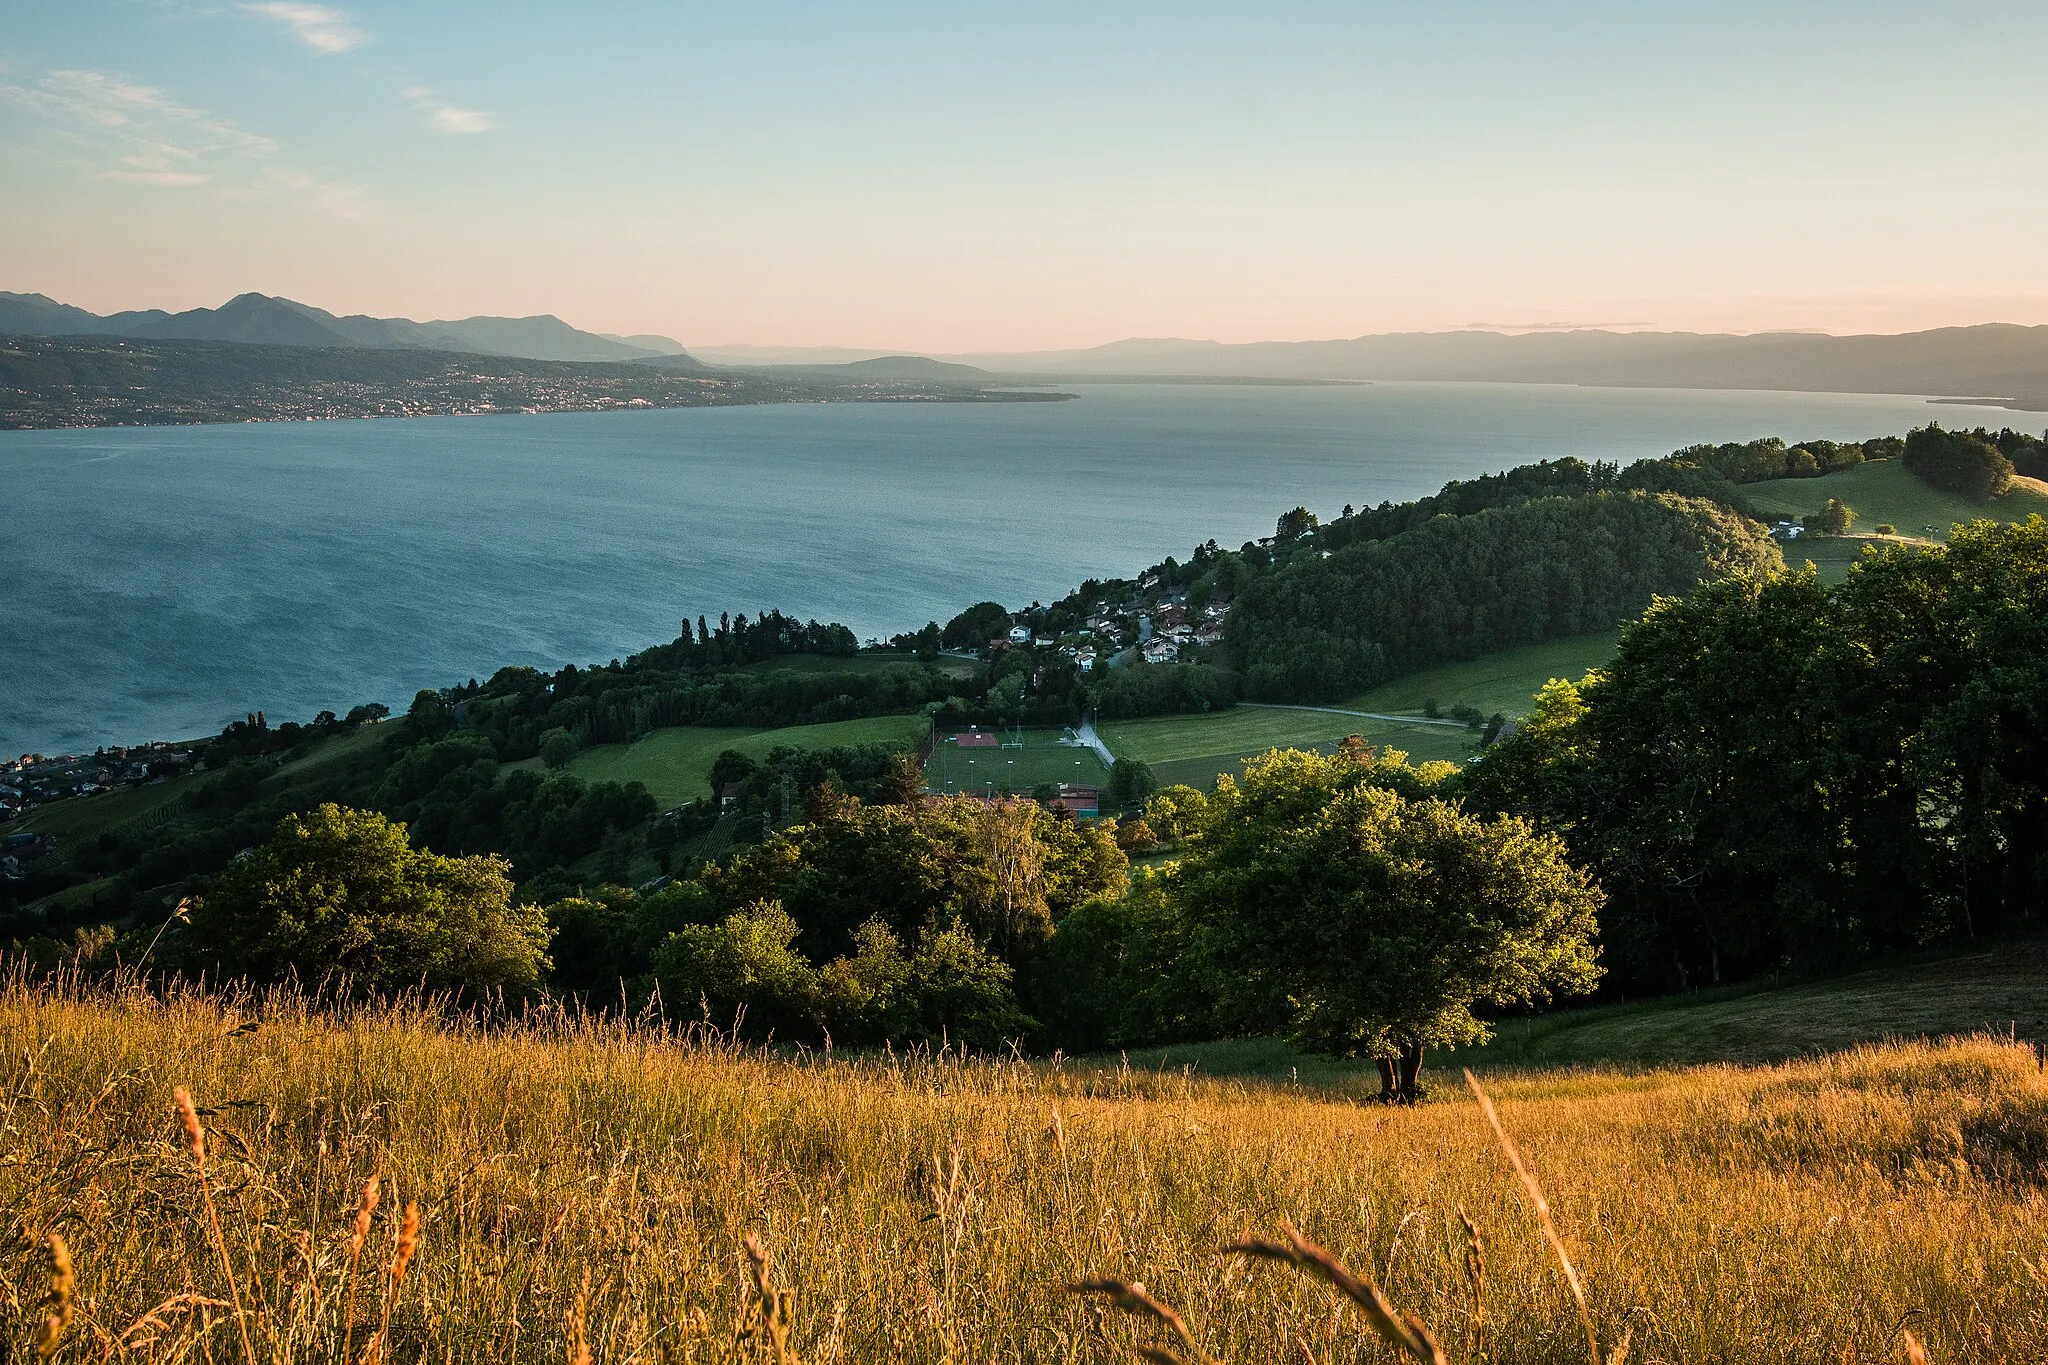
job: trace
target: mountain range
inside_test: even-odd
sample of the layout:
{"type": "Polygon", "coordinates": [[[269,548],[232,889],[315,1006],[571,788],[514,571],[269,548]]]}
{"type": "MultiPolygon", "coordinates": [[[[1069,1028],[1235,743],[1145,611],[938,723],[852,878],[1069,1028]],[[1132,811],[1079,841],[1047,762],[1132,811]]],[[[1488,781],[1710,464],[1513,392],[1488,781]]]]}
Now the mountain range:
{"type": "Polygon", "coordinates": [[[1131,339],[1079,350],[922,356],[851,348],[705,347],[692,352],[667,336],[580,332],[553,315],[423,322],[332,313],[283,298],[248,292],[215,309],[129,311],[102,316],[37,295],[0,292],[0,335],[97,335],[321,347],[438,350],[552,361],[631,362],[677,372],[702,371],[706,362],[795,380],[977,382],[1000,376],[1039,382],[1138,377],[1286,381],[1483,381],[1607,386],[1900,393],[1993,400],[2021,410],[2048,410],[2048,327],[1989,324],[1889,335],[1834,336],[1810,333],[1718,334],[1584,330],[1515,334],[1477,330],[1369,335],[1345,339],[1232,344],[1188,339],[1131,339]]]}
{"type": "Polygon", "coordinates": [[[252,292],[239,295],[218,308],[171,313],[155,309],[98,315],[40,295],[0,292],[0,335],[107,335],[152,340],[194,340],[294,346],[437,350],[556,361],[688,360],[683,347],[669,338],[656,336],[617,338],[581,331],[551,315],[516,318],[482,316],[422,323],[406,319],[341,316],[284,298],[252,292]]]}
{"type": "Polygon", "coordinates": [[[1085,350],[953,356],[947,358],[1015,373],[1083,375],[1223,375],[1280,379],[1489,381],[1617,386],[1908,393],[2048,402],[2048,326],[1989,324],[1891,335],[1838,336],[1810,333],[1713,334],[1584,330],[1519,334],[1479,331],[1383,334],[1338,340],[1234,344],[1178,339],[1133,339],[1085,350]]]}
{"type": "MultiPolygon", "coordinates": [[[[1377,334],[1346,339],[1232,344],[1190,339],[1130,339],[1078,350],[947,354],[939,358],[1008,377],[1068,383],[1094,378],[1223,379],[1278,381],[1447,381],[1541,383],[1601,386],[1903,393],[1956,398],[1987,398],[2021,410],[2048,410],[2048,327],[1985,324],[1890,335],[1837,336],[1809,333],[1716,334],[1587,330],[1517,334],[1483,331],[1377,334]]],[[[832,361],[838,369],[888,354],[874,349],[705,346],[691,352],[709,364],[762,369],[816,369],[832,361]]]]}

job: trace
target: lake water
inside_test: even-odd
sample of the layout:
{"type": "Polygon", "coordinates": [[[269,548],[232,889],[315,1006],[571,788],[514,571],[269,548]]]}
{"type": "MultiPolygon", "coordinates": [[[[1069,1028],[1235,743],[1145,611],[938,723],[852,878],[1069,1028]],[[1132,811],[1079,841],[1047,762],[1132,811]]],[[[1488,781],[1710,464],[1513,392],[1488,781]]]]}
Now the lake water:
{"type": "Polygon", "coordinates": [[[417,689],[486,676],[501,665],[603,661],[673,637],[684,617],[772,608],[846,623],[864,638],[911,629],[989,597],[1013,606],[1062,596],[1084,578],[1125,575],[1212,537],[1227,546],[1270,533],[1277,515],[1299,503],[1319,513],[1431,493],[1448,480],[1560,455],[1626,461],[1696,442],[1764,437],[1858,439],[1926,423],[2004,425],[2015,415],[1893,396],[1606,389],[1524,385],[1388,383],[1346,388],[1082,385],[1067,403],[802,405],[549,415],[0,433],[6,586],[0,593],[0,752],[58,751],[211,732],[251,709],[283,721],[378,699],[401,709],[417,689]]]}

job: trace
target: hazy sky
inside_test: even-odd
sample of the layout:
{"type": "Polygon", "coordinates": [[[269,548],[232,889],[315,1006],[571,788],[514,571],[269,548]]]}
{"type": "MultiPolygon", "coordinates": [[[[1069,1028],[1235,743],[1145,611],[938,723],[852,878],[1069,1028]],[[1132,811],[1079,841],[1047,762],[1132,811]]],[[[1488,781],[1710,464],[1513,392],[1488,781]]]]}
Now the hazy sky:
{"type": "Polygon", "coordinates": [[[667,333],[687,343],[842,344],[948,351],[1088,345],[1132,335],[1284,340],[1482,323],[1887,331],[1990,320],[2048,323],[2048,3],[1664,4],[1091,4],[449,3],[16,0],[0,8],[0,285],[94,308],[209,306],[250,288],[349,312],[430,317],[551,312],[598,331],[667,333]]]}

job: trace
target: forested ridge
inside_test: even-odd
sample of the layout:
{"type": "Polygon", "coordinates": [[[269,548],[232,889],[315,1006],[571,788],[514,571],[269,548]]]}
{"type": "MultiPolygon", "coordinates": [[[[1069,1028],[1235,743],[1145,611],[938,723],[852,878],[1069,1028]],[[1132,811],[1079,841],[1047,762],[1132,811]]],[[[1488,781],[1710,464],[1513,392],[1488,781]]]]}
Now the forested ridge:
{"type": "Polygon", "coordinates": [[[1655,596],[1687,593],[1701,581],[1738,573],[1758,573],[1783,564],[1777,548],[1762,527],[1709,502],[1660,494],[1600,492],[1577,498],[1542,498],[1459,517],[1438,517],[1388,539],[1361,541],[1326,555],[1296,556],[1284,566],[1249,580],[1226,622],[1231,656],[1252,695],[1278,700],[1338,700],[1401,673],[1521,644],[1606,629],[1645,608],[1655,596]]]}

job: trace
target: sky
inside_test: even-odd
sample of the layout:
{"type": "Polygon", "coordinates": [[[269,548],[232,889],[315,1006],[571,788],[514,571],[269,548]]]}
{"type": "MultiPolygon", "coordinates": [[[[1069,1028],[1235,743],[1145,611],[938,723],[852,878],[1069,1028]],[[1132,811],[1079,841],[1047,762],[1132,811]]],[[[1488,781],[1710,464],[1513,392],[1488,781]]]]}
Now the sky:
{"type": "Polygon", "coordinates": [[[2048,324],[2048,6],[2034,0],[1874,3],[1114,3],[1014,6],[609,0],[605,3],[27,0],[0,7],[0,286],[94,309],[207,307],[253,289],[348,313],[431,318],[552,312],[590,331],[667,334],[686,344],[845,345],[951,353],[1088,346],[1130,336],[1284,340],[1465,327],[1894,331],[1991,321],[2048,324]]]}

